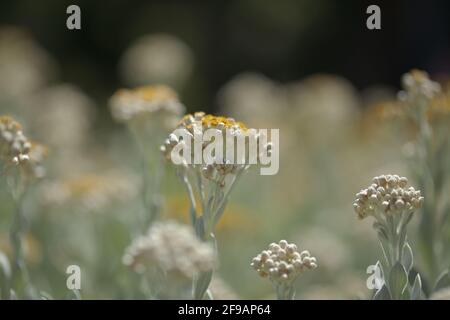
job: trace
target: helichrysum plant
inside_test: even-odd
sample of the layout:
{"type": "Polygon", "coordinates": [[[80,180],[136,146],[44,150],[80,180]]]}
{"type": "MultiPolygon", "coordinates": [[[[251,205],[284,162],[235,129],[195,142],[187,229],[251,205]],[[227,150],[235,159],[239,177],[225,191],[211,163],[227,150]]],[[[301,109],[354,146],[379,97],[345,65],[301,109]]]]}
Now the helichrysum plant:
{"type": "Polygon", "coordinates": [[[373,226],[377,233],[384,257],[376,264],[381,269],[385,284],[375,293],[374,299],[420,299],[422,290],[420,276],[418,273],[411,285],[409,279],[413,266],[413,252],[407,238],[407,226],[416,211],[421,208],[424,202],[421,192],[408,185],[407,178],[396,175],[381,175],[373,179],[373,183],[367,188],[361,190],[356,196],[353,206],[358,218],[362,219],[372,216],[375,220],[373,226]]]}
{"type": "Polygon", "coordinates": [[[193,279],[198,273],[209,272],[215,267],[216,260],[213,248],[210,244],[201,241],[197,238],[193,229],[189,226],[180,224],[173,221],[167,221],[163,222],[154,222],[146,234],[139,237],[127,248],[123,258],[124,264],[145,275],[152,285],[152,296],[160,298],[190,298],[192,294],[191,291],[191,284],[193,279]],[[155,290],[155,287],[159,287],[159,289],[155,290]]]}
{"type": "Polygon", "coordinates": [[[450,214],[450,204],[448,198],[446,183],[448,177],[449,149],[449,123],[447,118],[450,108],[450,102],[441,91],[440,84],[430,79],[426,72],[418,70],[412,70],[402,76],[402,85],[403,89],[399,94],[401,109],[410,120],[416,130],[416,135],[412,144],[411,169],[415,179],[427,199],[420,219],[418,248],[424,261],[422,267],[429,283],[432,286],[441,271],[448,268],[448,247],[444,233],[446,222],[450,214]]]}
{"type": "MultiPolygon", "coordinates": [[[[215,227],[225,210],[230,194],[243,174],[249,169],[250,165],[244,161],[240,163],[234,159],[228,159],[226,149],[223,153],[223,159],[219,162],[206,163],[204,158],[199,164],[184,162],[177,166],[177,172],[186,189],[190,202],[190,220],[196,231],[197,236],[202,240],[213,243],[217,247],[214,233],[215,227]]],[[[188,114],[181,121],[175,130],[180,129],[186,130],[191,137],[208,129],[216,130],[225,142],[228,132],[235,140],[246,135],[248,129],[244,124],[233,119],[219,116],[207,115],[203,112],[197,112],[193,115],[188,114]]],[[[211,281],[212,273],[203,273],[195,281],[194,298],[199,299],[203,298],[211,281]]],[[[162,152],[168,160],[171,160],[171,152],[176,145],[185,143],[175,133],[171,133],[160,148],[162,152]]],[[[261,152],[270,152],[272,143],[268,142],[263,145],[261,152]]],[[[201,140],[201,151],[208,147],[211,141],[201,140]]],[[[253,137],[259,145],[260,134],[255,131],[253,137]]],[[[191,148],[191,159],[195,158],[194,152],[195,148],[191,148]]]]}
{"type": "Polygon", "coordinates": [[[277,243],[271,243],[267,249],[263,251],[253,258],[251,265],[261,277],[270,279],[276,292],[277,298],[281,300],[293,300],[295,297],[295,288],[294,284],[297,278],[305,271],[317,268],[317,263],[316,258],[310,255],[309,251],[306,250],[299,252],[297,247],[294,243],[289,243],[285,240],[282,240],[277,243]]]}
{"type": "Polygon", "coordinates": [[[142,216],[140,225],[145,229],[149,224],[157,218],[160,207],[160,185],[164,170],[162,159],[159,152],[159,147],[169,131],[175,126],[179,118],[185,112],[185,107],[179,100],[176,93],[169,87],[161,85],[139,87],[134,89],[120,89],[110,99],[110,106],[112,115],[115,120],[119,122],[126,123],[132,133],[140,148],[142,155],[143,169],[143,185],[142,190],[144,205],[146,211],[142,216]]]}
{"type": "Polygon", "coordinates": [[[26,298],[36,298],[37,296],[34,288],[31,283],[27,267],[25,263],[23,251],[22,238],[24,231],[24,221],[23,202],[28,188],[35,179],[43,177],[44,171],[41,163],[47,152],[46,148],[42,145],[31,141],[23,134],[22,127],[18,122],[11,118],[6,116],[0,116],[0,178],[7,180],[15,208],[12,224],[10,228],[10,240],[13,251],[12,273],[10,279],[6,279],[7,284],[2,284],[2,287],[9,287],[11,293],[9,298],[19,295],[26,298]]]}

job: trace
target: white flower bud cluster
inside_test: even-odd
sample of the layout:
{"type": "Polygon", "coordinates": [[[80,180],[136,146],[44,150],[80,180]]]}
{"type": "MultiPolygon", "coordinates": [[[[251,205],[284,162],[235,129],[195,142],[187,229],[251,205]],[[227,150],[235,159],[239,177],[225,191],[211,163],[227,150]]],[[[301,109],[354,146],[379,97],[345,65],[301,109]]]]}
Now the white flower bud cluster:
{"type": "Polygon", "coordinates": [[[400,92],[400,100],[406,101],[416,99],[421,96],[428,99],[431,99],[440,92],[441,88],[440,84],[431,80],[427,72],[419,70],[414,69],[407,73],[402,76],[402,84],[404,91],[400,92]]]}
{"type": "Polygon", "coordinates": [[[354,209],[360,219],[362,219],[370,215],[375,215],[378,213],[388,215],[406,212],[413,212],[421,207],[424,201],[420,191],[416,191],[413,187],[407,187],[408,182],[407,178],[396,175],[381,175],[373,179],[373,183],[367,188],[362,190],[356,194],[356,199],[353,204],[354,209]]]}
{"type": "Polygon", "coordinates": [[[183,104],[179,101],[175,92],[169,87],[161,85],[156,85],[154,86],[149,86],[139,87],[135,89],[122,89],[117,91],[110,99],[110,107],[114,119],[119,122],[126,122],[137,117],[141,117],[145,115],[149,115],[164,114],[168,116],[179,116],[184,112],[185,108],[183,104]]]}
{"type": "Polygon", "coordinates": [[[23,134],[21,125],[15,121],[11,118],[6,116],[0,116],[0,159],[5,163],[11,163],[18,165],[26,162],[30,159],[28,154],[31,148],[31,144],[25,135],[23,134]]]}
{"type": "MultiPolygon", "coordinates": [[[[207,130],[215,130],[222,136],[223,150],[223,159],[211,159],[208,163],[204,158],[201,165],[201,171],[204,178],[211,180],[223,180],[222,178],[226,176],[248,168],[250,154],[246,152],[240,156],[243,158],[238,161],[236,152],[233,152],[233,159],[227,157],[227,138],[237,141],[239,137],[245,137],[246,150],[249,150],[248,146],[251,140],[258,146],[261,134],[253,129],[248,129],[243,123],[231,118],[211,115],[207,115],[203,112],[197,112],[193,115],[187,114],[181,121],[176,129],[186,129],[186,133],[191,139],[191,144],[193,144],[196,134],[202,134],[207,130]]],[[[186,143],[176,135],[174,130],[169,136],[161,147],[161,151],[169,161],[172,156],[171,152],[176,145],[186,143]]],[[[260,155],[263,153],[270,155],[272,147],[272,143],[268,142],[255,158],[259,164],[260,155]]],[[[202,139],[202,152],[211,142],[211,140],[202,139]]],[[[190,156],[194,160],[194,149],[191,145],[191,152],[190,156]]],[[[186,163],[185,166],[190,165],[186,163]]]]}
{"type": "Polygon", "coordinates": [[[258,273],[262,277],[268,277],[274,282],[278,284],[291,283],[302,273],[307,270],[317,268],[317,263],[316,258],[310,255],[309,251],[305,250],[299,253],[296,244],[289,244],[286,240],[282,240],[277,243],[271,243],[268,249],[264,250],[253,259],[251,265],[258,273]]]}
{"type": "Polygon", "coordinates": [[[182,225],[172,221],[157,222],[152,225],[146,235],[137,238],[126,250],[123,260],[124,264],[131,267],[138,272],[142,272],[160,269],[167,273],[167,278],[183,280],[190,280],[195,274],[212,270],[215,266],[216,261],[213,248],[208,244],[200,241],[196,236],[192,228],[186,225],[182,225]]]}

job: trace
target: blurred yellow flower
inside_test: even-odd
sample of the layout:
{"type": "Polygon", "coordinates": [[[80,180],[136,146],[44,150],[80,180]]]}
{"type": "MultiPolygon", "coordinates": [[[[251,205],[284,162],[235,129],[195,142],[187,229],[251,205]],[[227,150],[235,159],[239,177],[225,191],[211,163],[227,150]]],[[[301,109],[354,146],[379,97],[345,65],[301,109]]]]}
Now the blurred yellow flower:
{"type": "MultiPolygon", "coordinates": [[[[227,232],[233,230],[238,232],[244,230],[246,231],[257,230],[259,223],[251,218],[251,211],[248,209],[238,204],[230,203],[225,210],[224,214],[217,224],[217,232],[227,232]]],[[[162,216],[172,218],[185,223],[189,223],[189,217],[188,213],[189,209],[189,200],[182,194],[169,196],[167,197],[162,216]]]]}
{"type": "Polygon", "coordinates": [[[138,185],[136,177],[119,172],[109,172],[102,174],[87,174],[46,183],[43,187],[43,200],[46,205],[57,206],[73,204],[88,211],[99,211],[106,208],[114,201],[123,201],[131,198],[137,194],[137,187],[138,185]]]}
{"type": "Polygon", "coordinates": [[[110,98],[110,106],[113,117],[120,122],[125,122],[144,115],[155,115],[159,113],[166,114],[169,116],[179,116],[184,112],[185,108],[178,99],[178,97],[175,91],[168,87],[163,85],[155,85],[151,86],[144,86],[133,89],[120,89],[110,98]]]}

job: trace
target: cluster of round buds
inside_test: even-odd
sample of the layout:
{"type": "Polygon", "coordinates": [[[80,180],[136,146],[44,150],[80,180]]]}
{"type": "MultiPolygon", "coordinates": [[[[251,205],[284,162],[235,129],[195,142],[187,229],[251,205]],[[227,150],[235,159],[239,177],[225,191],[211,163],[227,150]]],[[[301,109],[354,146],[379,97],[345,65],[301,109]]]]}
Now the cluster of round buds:
{"type": "Polygon", "coordinates": [[[417,191],[412,187],[407,187],[408,183],[407,178],[396,175],[381,175],[373,179],[373,183],[367,188],[362,190],[356,194],[356,199],[353,204],[354,209],[360,219],[362,219],[370,215],[376,215],[379,213],[389,215],[406,212],[410,212],[411,213],[422,206],[424,199],[421,195],[421,191],[417,191]]]}
{"type": "Polygon", "coordinates": [[[161,115],[178,117],[184,112],[185,108],[183,104],[179,100],[176,93],[169,87],[161,85],[155,85],[153,86],[145,86],[132,89],[120,89],[110,98],[110,106],[112,114],[115,120],[121,122],[126,122],[136,118],[140,118],[144,116],[152,116],[161,115]]]}
{"type": "MultiPolygon", "coordinates": [[[[175,130],[183,129],[192,142],[198,134],[202,134],[207,130],[215,130],[217,135],[222,137],[223,147],[223,159],[214,158],[212,161],[206,162],[204,158],[201,165],[201,172],[206,179],[214,180],[218,180],[230,174],[234,174],[241,170],[248,168],[250,155],[247,151],[239,156],[243,157],[238,161],[236,153],[237,152],[233,152],[233,159],[229,158],[227,150],[228,145],[226,139],[233,139],[238,142],[240,138],[244,138],[246,148],[252,139],[256,146],[258,147],[262,136],[257,130],[247,128],[245,124],[234,119],[221,116],[216,116],[199,112],[195,113],[184,116],[174,131],[170,134],[161,147],[161,151],[168,160],[171,160],[173,149],[176,145],[186,143],[176,135],[175,130]]],[[[256,156],[256,162],[259,162],[260,156],[263,153],[270,155],[272,147],[272,142],[267,142],[256,156]]],[[[202,152],[212,141],[201,138],[201,150],[202,152]]],[[[195,149],[191,147],[191,154],[186,155],[194,160],[194,153],[195,149]]],[[[236,151],[236,146],[233,144],[234,151],[236,151]]]]}
{"type": "Polygon", "coordinates": [[[291,283],[304,271],[317,268],[317,263],[316,258],[311,256],[308,250],[306,250],[299,253],[296,244],[289,244],[286,240],[282,240],[277,243],[271,243],[268,249],[264,250],[253,259],[251,265],[258,273],[262,277],[269,277],[270,280],[278,284],[291,283]]]}
{"type": "Polygon", "coordinates": [[[216,258],[213,249],[209,244],[202,242],[197,238],[192,228],[186,225],[182,225],[172,221],[165,222],[157,222],[151,226],[147,234],[139,237],[127,248],[123,258],[123,264],[131,267],[138,272],[161,270],[167,274],[167,278],[171,280],[188,280],[198,273],[210,271],[215,267],[216,258]]]}
{"type": "Polygon", "coordinates": [[[30,159],[29,157],[29,153],[31,146],[31,144],[27,138],[23,133],[21,125],[17,122],[11,118],[6,116],[0,116],[0,159],[5,163],[12,163],[18,165],[26,162],[30,159]]]}

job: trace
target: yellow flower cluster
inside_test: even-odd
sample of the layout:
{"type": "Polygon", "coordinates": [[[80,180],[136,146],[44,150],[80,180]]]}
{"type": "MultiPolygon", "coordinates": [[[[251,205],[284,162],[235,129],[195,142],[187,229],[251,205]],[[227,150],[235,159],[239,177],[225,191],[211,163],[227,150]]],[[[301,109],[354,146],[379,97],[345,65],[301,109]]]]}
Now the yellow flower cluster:
{"type": "Polygon", "coordinates": [[[194,115],[190,114],[185,115],[179,124],[179,128],[181,126],[189,129],[193,127],[193,123],[197,121],[201,122],[203,129],[215,128],[218,129],[239,129],[243,131],[247,131],[248,129],[245,124],[239,121],[235,121],[235,119],[222,116],[216,116],[209,114],[207,115],[203,112],[196,112],[194,115]]]}

